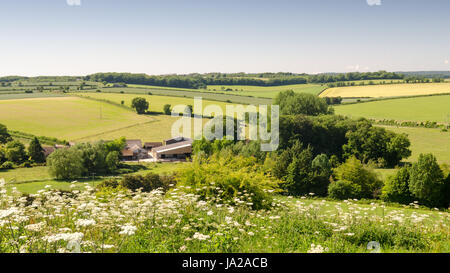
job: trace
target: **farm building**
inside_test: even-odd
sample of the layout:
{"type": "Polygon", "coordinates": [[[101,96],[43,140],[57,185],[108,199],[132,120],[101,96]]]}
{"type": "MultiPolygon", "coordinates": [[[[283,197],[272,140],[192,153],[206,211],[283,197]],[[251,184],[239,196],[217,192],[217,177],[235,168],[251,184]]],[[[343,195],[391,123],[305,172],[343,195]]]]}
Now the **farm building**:
{"type": "Polygon", "coordinates": [[[69,146],[65,145],[56,144],[53,146],[46,146],[42,147],[43,149],[44,154],[46,158],[51,154],[58,149],[65,149],[70,147],[71,146],[75,145],[75,143],[71,143],[73,144],[69,144],[69,146]]]}
{"type": "Polygon", "coordinates": [[[126,145],[124,149],[122,151],[122,158],[125,160],[137,160],[144,159],[149,157],[148,152],[147,150],[143,148],[141,140],[126,140],[126,145]]]}
{"type": "MultiPolygon", "coordinates": [[[[192,140],[185,138],[177,138],[178,141],[175,142],[171,141],[166,145],[154,148],[151,150],[151,154],[154,160],[167,159],[185,159],[192,154],[192,140]]],[[[167,141],[164,143],[168,143],[167,141]]]]}
{"type": "Polygon", "coordinates": [[[192,144],[192,140],[188,138],[182,137],[174,137],[176,138],[172,138],[170,139],[164,140],[164,145],[168,145],[181,142],[186,141],[191,141],[192,144]]]}
{"type": "Polygon", "coordinates": [[[144,143],[144,144],[143,148],[149,151],[149,152],[154,148],[162,146],[164,144],[161,142],[148,142],[144,143]]]}

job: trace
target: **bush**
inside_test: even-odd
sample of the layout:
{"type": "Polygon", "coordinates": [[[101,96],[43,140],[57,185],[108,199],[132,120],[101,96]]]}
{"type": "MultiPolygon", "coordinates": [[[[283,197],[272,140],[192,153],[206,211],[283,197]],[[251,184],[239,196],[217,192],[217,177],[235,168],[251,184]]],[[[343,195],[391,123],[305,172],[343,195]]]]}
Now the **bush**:
{"type": "Polygon", "coordinates": [[[414,201],[409,189],[410,171],[408,167],[403,167],[397,171],[395,175],[389,177],[386,182],[385,186],[383,187],[382,194],[381,198],[385,201],[395,202],[404,204],[408,204],[414,201]]]}
{"type": "Polygon", "coordinates": [[[271,207],[272,199],[270,192],[276,190],[278,185],[278,181],[264,173],[263,166],[258,164],[255,158],[251,157],[247,158],[240,156],[226,155],[220,156],[216,154],[212,157],[199,160],[195,155],[193,163],[186,167],[178,173],[176,177],[179,185],[184,191],[199,195],[202,200],[209,200],[218,203],[224,203],[234,205],[244,204],[254,209],[268,209],[271,207]]]}
{"type": "Polygon", "coordinates": [[[163,108],[164,114],[169,115],[171,115],[171,105],[169,104],[165,104],[163,108]]]}
{"type": "Polygon", "coordinates": [[[21,168],[31,168],[32,166],[32,164],[28,161],[25,162],[20,165],[21,168]]]}
{"type": "Polygon", "coordinates": [[[1,165],[1,169],[12,169],[14,168],[14,164],[12,162],[8,161],[5,162],[1,165]]]}
{"type": "Polygon", "coordinates": [[[365,167],[359,160],[354,157],[350,157],[345,163],[334,169],[334,174],[337,179],[345,182],[350,183],[352,190],[350,195],[345,197],[344,199],[351,198],[355,198],[359,199],[366,198],[376,198],[378,193],[381,188],[383,183],[378,178],[377,174],[372,170],[365,167]]]}
{"type": "Polygon", "coordinates": [[[140,175],[125,175],[121,181],[119,186],[129,189],[133,191],[140,189],[144,192],[149,192],[157,189],[161,189],[166,192],[167,191],[176,184],[174,177],[165,175],[161,176],[153,173],[149,173],[144,176],[140,175]]]}
{"type": "Polygon", "coordinates": [[[351,198],[356,195],[355,194],[356,190],[353,184],[349,181],[344,181],[340,180],[331,183],[328,188],[328,194],[330,198],[342,200],[346,199],[351,198]]]}
{"type": "Polygon", "coordinates": [[[117,179],[111,178],[104,181],[97,185],[97,187],[98,189],[103,188],[117,188],[119,185],[119,181],[117,179]]]}

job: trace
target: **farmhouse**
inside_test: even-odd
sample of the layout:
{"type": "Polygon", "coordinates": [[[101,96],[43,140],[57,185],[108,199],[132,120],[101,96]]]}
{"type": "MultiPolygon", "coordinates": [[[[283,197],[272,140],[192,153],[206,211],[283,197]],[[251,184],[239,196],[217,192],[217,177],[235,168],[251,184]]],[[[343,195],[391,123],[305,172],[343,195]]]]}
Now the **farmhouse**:
{"type": "Polygon", "coordinates": [[[46,158],[51,154],[58,149],[63,149],[68,148],[75,145],[75,143],[69,143],[69,146],[65,145],[56,144],[53,146],[48,146],[42,147],[43,149],[44,154],[46,158]]]}

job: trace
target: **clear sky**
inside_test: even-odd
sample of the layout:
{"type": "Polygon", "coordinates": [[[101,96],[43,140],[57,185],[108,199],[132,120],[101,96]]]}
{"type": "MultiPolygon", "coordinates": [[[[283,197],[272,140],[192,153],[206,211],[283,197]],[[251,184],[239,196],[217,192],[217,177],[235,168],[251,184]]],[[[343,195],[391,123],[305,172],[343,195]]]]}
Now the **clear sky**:
{"type": "Polygon", "coordinates": [[[285,71],[301,73],[372,71],[450,70],[450,0],[444,0],[0,0],[0,75],[84,75],[97,72],[135,72],[153,74],[204,72],[272,72],[285,71]]]}

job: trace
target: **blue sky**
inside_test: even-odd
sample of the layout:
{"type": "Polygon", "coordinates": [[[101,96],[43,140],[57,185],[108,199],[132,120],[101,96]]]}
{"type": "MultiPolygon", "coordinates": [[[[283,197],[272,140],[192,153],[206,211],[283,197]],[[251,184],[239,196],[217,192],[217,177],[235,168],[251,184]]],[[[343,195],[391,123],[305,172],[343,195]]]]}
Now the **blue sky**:
{"type": "Polygon", "coordinates": [[[286,71],[302,73],[369,71],[450,70],[450,1],[445,0],[249,0],[39,0],[1,0],[0,5],[0,75],[84,75],[97,72],[135,72],[153,74],[204,72],[270,72],[286,71]]]}

